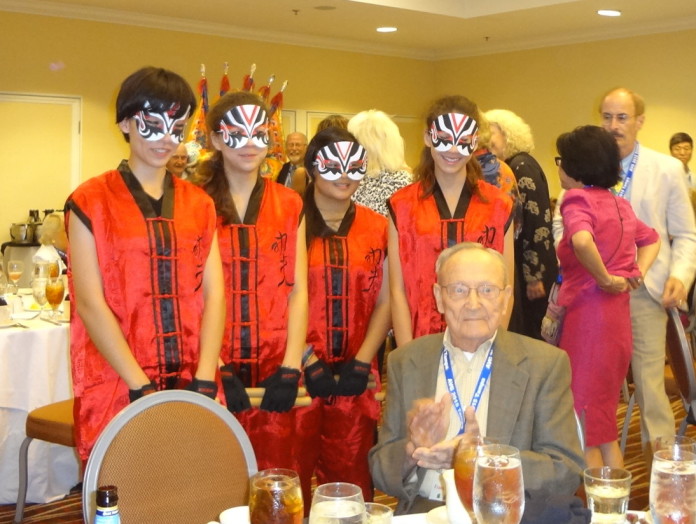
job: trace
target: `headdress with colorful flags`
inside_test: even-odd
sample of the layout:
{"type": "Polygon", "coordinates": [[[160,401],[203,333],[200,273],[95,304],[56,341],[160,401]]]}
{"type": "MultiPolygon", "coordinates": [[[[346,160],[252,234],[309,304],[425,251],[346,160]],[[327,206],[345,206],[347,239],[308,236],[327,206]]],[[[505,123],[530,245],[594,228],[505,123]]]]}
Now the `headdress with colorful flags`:
{"type": "Polygon", "coordinates": [[[285,80],[281,88],[271,100],[269,108],[269,132],[272,142],[272,146],[269,150],[268,155],[283,163],[285,158],[284,141],[284,137],[282,121],[283,94],[288,82],[285,80]]]}
{"type": "Polygon", "coordinates": [[[208,101],[207,82],[205,65],[201,63],[201,78],[198,84],[198,89],[200,101],[194,113],[192,120],[192,126],[188,134],[186,142],[194,142],[198,144],[203,151],[208,150],[208,132],[205,120],[208,109],[208,101]]]}
{"type": "Polygon", "coordinates": [[[264,101],[264,103],[268,105],[270,96],[271,85],[272,85],[275,79],[275,75],[271,75],[268,80],[267,84],[259,88],[258,93],[259,97],[264,101]]]}
{"type": "Polygon", "coordinates": [[[254,78],[253,78],[256,68],[256,64],[252,64],[250,69],[250,73],[243,78],[242,89],[243,91],[252,92],[254,87],[254,78]]]}
{"type": "Polygon", "coordinates": [[[229,66],[227,61],[224,64],[224,71],[222,79],[221,79],[219,96],[221,97],[227,93],[230,89],[230,85],[228,75],[228,70],[229,66]]]}

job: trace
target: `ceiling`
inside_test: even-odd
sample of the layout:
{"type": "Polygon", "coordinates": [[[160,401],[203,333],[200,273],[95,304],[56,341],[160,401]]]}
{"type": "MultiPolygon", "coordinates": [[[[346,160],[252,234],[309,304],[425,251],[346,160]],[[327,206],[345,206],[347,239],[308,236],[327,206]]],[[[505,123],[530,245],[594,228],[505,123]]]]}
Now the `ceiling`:
{"type": "Polygon", "coordinates": [[[631,36],[676,31],[696,28],[696,1],[688,0],[303,0],[0,0],[0,10],[119,23],[230,37],[428,60],[436,60],[631,36]],[[595,12],[601,8],[620,9],[624,14],[617,18],[600,17],[595,12]],[[398,26],[396,33],[381,34],[375,31],[377,26],[398,26]]]}

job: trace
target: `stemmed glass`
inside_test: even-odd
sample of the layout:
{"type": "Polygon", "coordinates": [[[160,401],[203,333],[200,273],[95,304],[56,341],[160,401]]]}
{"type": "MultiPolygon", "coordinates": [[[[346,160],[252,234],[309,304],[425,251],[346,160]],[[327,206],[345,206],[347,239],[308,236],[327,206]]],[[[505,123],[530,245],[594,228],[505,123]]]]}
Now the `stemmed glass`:
{"type": "Polygon", "coordinates": [[[274,468],[260,471],[250,478],[250,495],[249,502],[250,524],[266,524],[270,523],[285,524],[301,524],[303,520],[304,509],[301,488],[299,478],[296,472],[288,469],[274,468]]]}
{"type": "Polygon", "coordinates": [[[355,484],[337,482],[319,485],[314,492],[309,518],[309,524],[362,524],[366,518],[366,510],[361,488],[355,484]]]}
{"type": "Polygon", "coordinates": [[[685,436],[674,440],[658,442],[653,457],[649,496],[649,502],[653,523],[658,524],[664,524],[671,523],[678,524],[696,521],[696,456],[694,441],[685,436]]]}
{"type": "Polygon", "coordinates": [[[56,277],[49,277],[46,282],[45,292],[47,300],[52,309],[51,319],[55,319],[57,311],[64,298],[65,290],[64,282],[61,274],[56,277]]]}
{"type": "Polygon", "coordinates": [[[22,276],[24,269],[24,263],[19,260],[9,260],[7,268],[8,276],[13,283],[15,287],[15,294],[18,294],[19,286],[18,288],[18,283],[22,276]]]}
{"type": "Polygon", "coordinates": [[[524,488],[519,450],[515,447],[497,444],[481,446],[476,462],[474,477],[473,500],[474,513],[479,524],[520,524],[524,508],[524,488]]]}
{"type": "Polygon", "coordinates": [[[39,306],[40,312],[47,303],[46,288],[47,278],[34,278],[32,281],[32,294],[35,301],[39,306]]]}

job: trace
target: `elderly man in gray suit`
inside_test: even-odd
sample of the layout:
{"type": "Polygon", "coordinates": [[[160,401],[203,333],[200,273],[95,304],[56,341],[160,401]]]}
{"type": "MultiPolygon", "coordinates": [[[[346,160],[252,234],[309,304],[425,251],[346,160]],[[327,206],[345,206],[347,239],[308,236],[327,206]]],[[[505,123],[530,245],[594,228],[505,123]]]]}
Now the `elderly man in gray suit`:
{"type": "Polygon", "coordinates": [[[435,264],[438,277],[434,290],[439,311],[444,314],[447,326],[445,333],[425,336],[412,341],[391,353],[388,360],[386,406],[378,442],[368,455],[375,487],[399,499],[398,514],[423,512],[443,503],[440,470],[451,467],[454,450],[459,440],[480,434],[520,449],[525,487],[534,490],[545,490],[553,494],[573,494],[579,485],[584,464],[570,388],[571,371],[566,353],[543,342],[506,331],[500,325],[510,301],[511,289],[504,260],[500,254],[479,244],[464,242],[443,251],[435,264]]]}

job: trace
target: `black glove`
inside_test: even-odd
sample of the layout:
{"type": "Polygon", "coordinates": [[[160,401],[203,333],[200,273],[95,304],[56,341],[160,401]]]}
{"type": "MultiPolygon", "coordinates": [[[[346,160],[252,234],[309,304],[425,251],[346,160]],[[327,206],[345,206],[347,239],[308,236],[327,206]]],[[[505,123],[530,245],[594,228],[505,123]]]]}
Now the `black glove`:
{"type": "Polygon", "coordinates": [[[223,387],[228,410],[233,413],[245,411],[251,408],[249,397],[243,384],[239,378],[233,373],[233,364],[228,364],[220,368],[223,387]]]}
{"type": "Polygon", "coordinates": [[[315,362],[304,369],[304,383],[308,393],[312,398],[319,397],[328,397],[334,394],[336,383],[331,370],[327,364],[320,360],[315,362]]]}
{"type": "Polygon", "coordinates": [[[261,405],[262,410],[277,412],[287,412],[293,407],[297,397],[299,380],[301,375],[299,370],[281,366],[274,374],[258,384],[260,386],[266,388],[261,405]]]}
{"type": "Polygon", "coordinates": [[[344,363],[341,370],[339,379],[336,387],[335,394],[339,396],[356,396],[361,394],[366,390],[371,369],[370,364],[353,359],[344,363]]]}
{"type": "Polygon", "coordinates": [[[151,383],[145,385],[138,389],[132,390],[134,389],[129,389],[129,401],[132,402],[139,399],[144,396],[154,393],[157,391],[156,385],[154,381],[149,382],[151,383]]]}
{"type": "Polygon", "coordinates": [[[214,400],[217,394],[218,389],[217,385],[214,381],[200,380],[194,377],[193,380],[183,389],[190,391],[196,392],[204,395],[214,400]]]}

